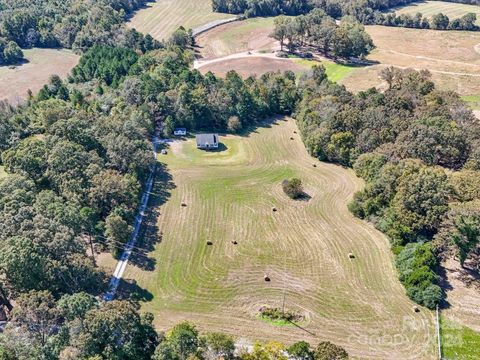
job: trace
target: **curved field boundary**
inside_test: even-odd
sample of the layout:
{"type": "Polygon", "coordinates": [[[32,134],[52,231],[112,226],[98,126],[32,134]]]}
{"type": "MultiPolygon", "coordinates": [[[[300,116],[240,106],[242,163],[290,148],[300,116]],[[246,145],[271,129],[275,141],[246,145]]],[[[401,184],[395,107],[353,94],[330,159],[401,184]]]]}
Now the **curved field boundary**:
{"type": "MultiPolygon", "coordinates": [[[[363,184],[352,171],[312,159],[305,150],[294,120],[280,119],[258,128],[246,136],[221,136],[222,151],[204,152],[196,149],[194,139],[171,142],[168,155],[159,155],[172,176],[168,199],[158,210],[156,247],[149,255],[155,269],[129,266],[124,276],[134,281],[152,299],[144,303],[142,309],[155,314],[155,324],[161,331],[187,319],[197,324],[201,330],[228,332],[240,339],[259,340],[279,340],[288,344],[303,339],[315,344],[324,339],[343,345],[355,359],[432,359],[436,357],[434,315],[426,309],[416,314],[397,277],[388,240],[369,224],[353,217],[346,205],[363,184]],[[258,319],[258,309],[264,305],[282,307],[284,293],[286,308],[303,314],[306,319],[300,327],[275,326],[258,319]],[[281,187],[282,180],[294,176],[301,178],[308,197],[303,201],[293,201],[284,194],[281,187]],[[270,282],[263,281],[266,274],[271,278],[270,282]],[[355,259],[349,259],[349,253],[355,254],[355,259]]],[[[164,186],[153,191],[165,195],[164,186]]]]}
{"type": "Polygon", "coordinates": [[[233,18],[226,19],[222,20],[219,20],[213,21],[209,23],[198,27],[193,29],[191,34],[195,37],[208,31],[219,26],[240,20],[240,17],[235,17],[233,18]]]}

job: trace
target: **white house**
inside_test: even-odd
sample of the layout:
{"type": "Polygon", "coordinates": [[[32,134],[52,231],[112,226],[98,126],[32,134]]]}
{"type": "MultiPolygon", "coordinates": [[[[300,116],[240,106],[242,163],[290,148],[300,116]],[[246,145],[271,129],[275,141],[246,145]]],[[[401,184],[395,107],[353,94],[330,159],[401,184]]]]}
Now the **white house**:
{"type": "Polygon", "coordinates": [[[177,136],[184,136],[188,133],[187,132],[186,128],[176,128],[174,131],[174,135],[177,136]]]}

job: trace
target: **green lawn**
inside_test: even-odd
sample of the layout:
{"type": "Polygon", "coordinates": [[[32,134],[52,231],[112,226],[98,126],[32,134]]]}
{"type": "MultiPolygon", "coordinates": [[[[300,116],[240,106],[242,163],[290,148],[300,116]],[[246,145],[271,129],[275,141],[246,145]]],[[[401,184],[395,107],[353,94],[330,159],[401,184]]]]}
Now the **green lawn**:
{"type": "Polygon", "coordinates": [[[330,81],[335,82],[339,82],[358,67],[347,65],[339,64],[334,62],[328,61],[324,61],[320,62],[315,60],[303,59],[295,59],[296,63],[307,68],[317,65],[321,64],[325,67],[327,76],[330,81]]]}
{"type": "Polygon", "coordinates": [[[445,359],[454,360],[475,360],[480,359],[480,333],[476,332],[469,328],[442,318],[441,322],[442,354],[445,359]]]}
{"type": "Polygon", "coordinates": [[[470,95],[466,96],[463,96],[462,99],[474,110],[480,110],[480,95],[470,95]]]}
{"type": "Polygon", "coordinates": [[[419,12],[426,17],[430,17],[441,12],[446,15],[451,19],[458,18],[468,13],[477,13],[477,24],[480,25],[480,7],[476,5],[462,4],[450,2],[436,1],[420,1],[418,2],[409,4],[409,5],[395,9],[395,13],[398,15],[403,14],[409,14],[413,15],[419,12]]]}

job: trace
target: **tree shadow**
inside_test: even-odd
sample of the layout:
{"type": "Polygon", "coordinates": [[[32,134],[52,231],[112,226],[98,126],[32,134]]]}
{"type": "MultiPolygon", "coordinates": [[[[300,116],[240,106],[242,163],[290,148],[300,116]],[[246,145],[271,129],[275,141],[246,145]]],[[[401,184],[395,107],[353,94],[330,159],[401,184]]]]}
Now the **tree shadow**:
{"type": "Polygon", "coordinates": [[[0,65],[0,68],[5,68],[5,67],[13,70],[14,69],[23,65],[30,63],[31,62],[27,59],[23,58],[13,63],[12,63],[4,65],[0,65]]]}
{"type": "Polygon", "coordinates": [[[229,149],[228,148],[224,143],[218,143],[218,147],[216,148],[200,149],[198,150],[202,150],[206,152],[216,153],[219,152],[223,152],[229,149]]]}
{"type": "Polygon", "coordinates": [[[443,309],[447,309],[452,305],[447,301],[446,296],[449,291],[453,290],[452,286],[447,279],[447,274],[446,270],[443,266],[439,266],[437,273],[439,276],[439,284],[438,284],[442,290],[444,296],[439,305],[439,308],[443,310],[443,309]]]}
{"type": "Polygon", "coordinates": [[[121,278],[120,282],[116,296],[116,299],[121,300],[127,300],[135,302],[150,302],[153,298],[153,294],[147,290],[139,286],[135,280],[131,279],[125,279],[121,278]]]}
{"type": "Polygon", "coordinates": [[[303,193],[294,200],[298,201],[302,201],[306,202],[310,201],[312,197],[307,193],[305,192],[301,192],[303,193]]]}
{"type": "Polygon", "coordinates": [[[163,234],[158,227],[157,220],[160,214],[160,207],[167,202],[171,195],[171,191],[176,187],[173,181],[173,178],[164,164],[158,163],[156,169],[155,178],[148,207],[143,221],[138,240],[130,258],[130,262],[141,269],[147,271],[155,271],[156,259],[148,254],[154,250],[156,244],[161,243],[163,234]]]}

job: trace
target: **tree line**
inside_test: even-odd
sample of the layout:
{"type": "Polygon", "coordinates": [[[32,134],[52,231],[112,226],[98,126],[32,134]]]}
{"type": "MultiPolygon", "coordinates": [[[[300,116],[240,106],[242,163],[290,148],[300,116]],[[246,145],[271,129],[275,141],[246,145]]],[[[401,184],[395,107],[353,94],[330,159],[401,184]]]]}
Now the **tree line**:
{"type": "Polygon", "coordinates": [[[40,47],[45,48],[68,48],[82,53],[94,45],[111,45],[131,48],[143,52],[159,47],[161,45],[149,35],[144,36],[133,29],[127,29],[124,25],[125,19],[135,10],[146,4],[146,0],[103,0],[99,1],[83,0],[67,0],[63,1],[47,0],[29,0],[25,1],[9,0],[0,0],[0,65],[16,63],[24,57],[20,48],[40,47]]]}
{"type": "Polygon", "coordinates": [[[306,15],[301,15],[294,17],[279,16],[274,21],[274,29],[271,36],[280,42],[282,52],[286,42],[289,52],[293,52],[299,48],[313,48],[317,51],[321,51],[326,56],[331,56],[343,58],[357,57],[357,58],[366,56],[374,47],[373,41],[362,25],[350,17],[341,19],[343,20],[338,26],[333,18],[320,9],[314,9],[306,15]]]}
{"type": "MultiPolygon", "coordinates": [[[[242,14],[246,17],[287,15],[292,16],[303,15],[315,9],[322,9],[330,16],[337,19],[347,16],[352,17],[364,25],[378,25],[443,30],[459,30],[476,31],[480,30],[476,23],[476,13],[469,13],[458,19],[451,20],[445,15],[441,13],[436,14],[430,18],[423,17],[421,13],[414,15],[403,14],[398,16],[394,13],[388,13],[389,9],[414,2],[417,0],[357,0],[353,1],[349,0],[269,0],[212,0],[213,11],[236,14],[242,14]]],[[[456,2],[469,4],[477,0],[457,0],[456,2]]]]}
{"type": "Polygon", "coordinates": [[[355,194],[349,208],[358,217],[369,220],[390,238],[400,277],[410,297],[420,304],[433,309],[443,297],[436,272],[441,258],[455,254],[462,264],[470,260],[472,268],[477,268],[480,237],[480,185],[478,179],[480,172],[480,126],[472,113],[454,92],[436,90],[428,72],[387,68],[381,74],[390,88],[382,93],[373,89],[354,95],[341,86],[328,82],[322,69],[314,69],[311,75],[303,78],[300,84],[303,95],[295,113],[306,146],[310,153],[321,160],[334,162],[353,167],[358,175],[366,181],[365,189],[355,194]]]}
{"type": "Polygon", "coordinates": [[[287,360],[293,357],[300,360],[315,360],[348,359],[348,353],[341,347],[327,341],[320,342],[315,348],[303,340],[288,347],[279,342],[255,343],[252,350],[236,349],[235,338],[229,334],[218,332],[200,333],[194,325],[188,322],[182,322],[165,332],[157,333],[153,326],[153,315],[149,313],[139,314],[138,307],[128,301],[114,301],[102,304],[94,297],[84,292],[63,296],[57,300],[47,291],[35,291],[20,296],[12,320],[16,326],[7,327],[6,332],[0,336],[0,359],[5,360],[49,359],[76,360],[80,359],[97,360],[105,359],[112,360],[218,360],[255,360],[268,359],[287,360]]]}

